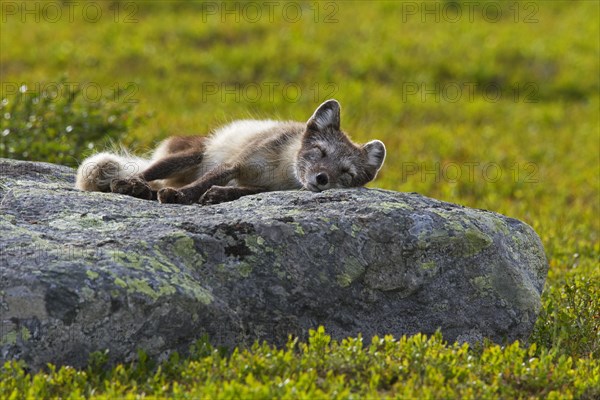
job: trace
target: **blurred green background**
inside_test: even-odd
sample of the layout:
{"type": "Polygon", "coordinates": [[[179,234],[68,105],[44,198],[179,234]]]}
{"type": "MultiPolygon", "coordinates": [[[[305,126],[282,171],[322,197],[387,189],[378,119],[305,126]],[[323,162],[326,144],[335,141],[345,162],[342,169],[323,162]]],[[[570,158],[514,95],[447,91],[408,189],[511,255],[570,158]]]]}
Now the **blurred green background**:
{"type": "Polygon", "coordinates": [[[173,134],[204,134],[226,122],[243,117],[306,120],[321,101],[334,97],[342,103],[342,126],[357,142],[377,138],[385,141],[389,154],[380,176],[371,186],[401,191],[415,191],[428,196],[473,207],[489,209],[526,221],[541,235],[551,268],[544,296],[544,308],[532,340],[542,348],[555,349],[575,357],[600,356],[599,190],[600,152],[599,101],[600,7],[597,1],[477,2],[417,2],[375,1],[313,2],[81,1],[77,3],[2,1],[0,41],[2,95],[0,156],[53,161],[75,166],[85,155],[109,145],[109,140],[124,143],[143,155],[161,139],[173,134]]]}

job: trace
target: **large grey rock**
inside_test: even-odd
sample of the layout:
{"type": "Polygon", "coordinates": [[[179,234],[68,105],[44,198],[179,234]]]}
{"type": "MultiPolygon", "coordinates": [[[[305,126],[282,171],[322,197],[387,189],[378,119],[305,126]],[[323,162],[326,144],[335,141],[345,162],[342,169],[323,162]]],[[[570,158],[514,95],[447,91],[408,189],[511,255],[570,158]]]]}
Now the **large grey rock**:
{"type": "Polygon", "coordinates": [[[35,369],[48,362],[84,366],[90,352],[108,348],[113,361],[131,359],[139,347],[160,359],[173,350],[183,350],[205,333],[215,345],[233,346],[250,343],[257,339],[281,345],[290,334],[303,337],[309,329],[322,324],[336,338],[356,335],[432,333],[440,327],[446,340],[475,341],[487,336],[497,342],[527,339],[540,308],[540,297],[548,267],[541,242],[535,232],[525,223],[491,212],[466,208],[409,193],[361,189],[312,192],[276,192],[247,197],[231,203],[213,206],[163,205],[119,195],[81,192],[73,188],[74,170],[50,164],[0,160],[0,360],[23,358],[35,369]]]}

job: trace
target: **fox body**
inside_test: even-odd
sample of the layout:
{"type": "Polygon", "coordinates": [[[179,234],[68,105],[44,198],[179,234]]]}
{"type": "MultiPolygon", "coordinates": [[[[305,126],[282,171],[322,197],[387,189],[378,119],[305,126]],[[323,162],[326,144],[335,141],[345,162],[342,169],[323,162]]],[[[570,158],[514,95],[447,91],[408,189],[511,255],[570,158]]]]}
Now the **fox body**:
{"type": "Polygon", "coordinates": [[[359,187],[374,179],[384,161],[386,152],[384,144],[377,139],[361,145],[354,144],[340,128],[340,107],[338,101],[330,100],[319,106],[307,123],[266,120],[244,120],[236,121],[217,130],[209,137],[194,136],[169,138],[158,146],[150,159],[106,153],[100,153],[86,159],[78,169],[76,187],[82,190],[120,193],[146,199],[157,199],[162,203],[174,203],[189,204],[197,202],[211,204],[234,200],[245,195],[268,191],[302,189],[320,191],[332,188],[359,187]]]}

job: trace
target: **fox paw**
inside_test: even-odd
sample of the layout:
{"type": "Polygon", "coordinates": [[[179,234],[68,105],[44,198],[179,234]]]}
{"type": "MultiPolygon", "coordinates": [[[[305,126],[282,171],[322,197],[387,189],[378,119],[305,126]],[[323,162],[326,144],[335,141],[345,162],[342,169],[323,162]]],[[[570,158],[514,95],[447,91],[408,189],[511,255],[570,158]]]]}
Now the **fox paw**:
{"type": "Polygon", "coordinates": [[[164,188],[159,190],[157,196],[160,203],[177,204],[192,204],[192,202],[186,197],[184,193],[176,189],[172,188],[164,188]]]}
{"type": "Polygon", "coordinates": [[[142,199],[152,200],[153,196],[152,191],[150,187],[147,182],[140,178],[134,177],[135,178],[123,179],[112,179],[110,186],[111,192],[121,194],[127,195],[142,199]]]}
{"type": "Polygon", "coordinates": [[[227,194],[228,193],[227,189],[219,186],[213,186],[204,193],[201,197],[199,201],[202,205],[211,205],[218,204],[224,202],[229,201],[227,194]]]}

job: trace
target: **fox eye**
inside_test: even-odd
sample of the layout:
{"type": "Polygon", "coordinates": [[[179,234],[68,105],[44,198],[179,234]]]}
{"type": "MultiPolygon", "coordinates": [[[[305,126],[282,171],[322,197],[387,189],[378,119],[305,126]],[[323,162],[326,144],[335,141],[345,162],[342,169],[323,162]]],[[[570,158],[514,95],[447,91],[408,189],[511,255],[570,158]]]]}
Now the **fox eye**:
{"type": "Polygon", "coordinates": [[[315,146],[315,150],[316,148],[320,153],[321,157],[326,157],[326,155],[327,155],[325,150],[321,147],[317,146],[315,146]]]}
{"type": "Polygon", "coordinates": [[[342,175],[346,174],[353,178],[355,177],[355,174],[349,169],[351,168],[346,167],[342,167],[342,170],[341,168],[340,172],[342,175]]]}

